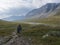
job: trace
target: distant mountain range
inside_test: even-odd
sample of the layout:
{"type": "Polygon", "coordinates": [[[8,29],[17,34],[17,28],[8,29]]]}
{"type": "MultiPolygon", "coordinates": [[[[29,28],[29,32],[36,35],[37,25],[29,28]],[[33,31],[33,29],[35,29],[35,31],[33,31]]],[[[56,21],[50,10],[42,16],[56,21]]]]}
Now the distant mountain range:
{"type": "Polygon", "coordinates": [[[46,3],[48,4],[44,5],[41,7],[37,9],[32,10],[25,15],[27,16],[13,16],[3,19],[6,20],[12,21],[17,20],[22,20],[26,19],[30,18],[28,19],[33,18],[45,18],[49,16],[56,15],[60,15],[60,3],[46,3]]]}
{"type": "Polygon", "coordinates": [[[26,16],[26,17],[31,18],[31,17],[34,18],[38,18],[36,17],[43,18],[47,17],[51,15],[55,15],[56,13],[60,12],[60,3],[49,3],[37,9],[35,9],[29,12],[26,16]]]}
{"type": "Polygon", "coordinates": [[[33,9],[33,7],[29,8],[30,7],[21,7],[17,8],[11,8],[2,14],[8,15],[9,17],[3,18],[3,20],[12,21],[17,20],[21,20],[25,18],[24,15],[26,15],[29,11],[33,9]],[[10,14],[11,16],[9,16],[10,14]]]}
{"type": "Polygon", "coordinates": [[[26,19],[25,18],[25,16],[12,16],[10,17],[2,19],[4,20],[11,21],[20,20],[26,19]]]}

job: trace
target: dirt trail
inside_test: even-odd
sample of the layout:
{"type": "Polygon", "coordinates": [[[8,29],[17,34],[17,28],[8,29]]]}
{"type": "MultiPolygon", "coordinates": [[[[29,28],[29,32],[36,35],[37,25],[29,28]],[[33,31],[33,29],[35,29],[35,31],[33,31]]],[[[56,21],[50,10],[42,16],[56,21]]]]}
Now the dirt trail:
{"type": "Polygon", "coordinates": [[[19,36],[14,32],[13,31],[12,38],[13,39],[11,39],[7,42],[4,44],[1,45],[31,45],[31,41],[30,40],[23,37],[24,36],[19,36]]]}

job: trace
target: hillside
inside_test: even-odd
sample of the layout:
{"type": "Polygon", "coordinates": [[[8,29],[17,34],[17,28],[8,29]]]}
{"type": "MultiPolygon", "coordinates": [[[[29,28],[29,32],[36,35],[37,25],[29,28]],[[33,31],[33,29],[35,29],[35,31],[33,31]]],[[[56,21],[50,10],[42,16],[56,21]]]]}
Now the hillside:
{"type": "Polygon", "coordinates": [[[58,12],[59,12],[60,7],[60,3],[46,3],[48,4],[44,5],[41,7],[37,9],[35,9],[29,12],[26,16],[28,18],[45,18],[49,16],[54,15],[58,12]]]}
{"type": "Polygon", "coordinates": [[[51,24],[55,24],[59,25],[60,23],[60,16],[49,16],[51,17],[40,19],[41,18],[33,19],[28,19],[25,21],[30,22],[40,23],[51,24]]]}

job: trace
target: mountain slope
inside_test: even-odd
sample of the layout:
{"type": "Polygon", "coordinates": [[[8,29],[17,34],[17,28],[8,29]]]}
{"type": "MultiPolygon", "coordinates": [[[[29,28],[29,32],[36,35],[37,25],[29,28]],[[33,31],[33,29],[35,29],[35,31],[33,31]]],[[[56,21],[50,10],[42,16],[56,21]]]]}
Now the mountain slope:
{"type": "Polygon", "coordinates": [[[32,18],[38,18],[39,17],[39,18],[45,18],[45,17],[48,17],[49,15],[51,15],[51,12],[52,14],[55,14],[55,13],[52,13],[52,12],[58,12],[58,7],[60,8],[59,6],[60,6],[60,3],[49,3],[43,6],[41,8],[35,9],[29,12],[26,16],[26,17],[31,18],[32,17],[32,18]],[[56,8],[57,8],[57,9],[56,8]],[[56,10],[57,10],[57,11],[56,10]]]}

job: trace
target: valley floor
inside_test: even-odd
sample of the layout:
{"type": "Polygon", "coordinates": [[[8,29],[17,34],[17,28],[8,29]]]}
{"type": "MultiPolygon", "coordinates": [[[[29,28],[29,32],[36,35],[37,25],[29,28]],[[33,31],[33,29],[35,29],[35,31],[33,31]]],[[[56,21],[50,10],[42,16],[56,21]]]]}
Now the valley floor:
{"type": "Polygon", "coordinates": [[[60,26],[58,25],[53,24],[52,26],[52,24],[40,23],[28,22],[24,22],[26,23],[7,23],[3,24],[5,23],[1,24],[0,25],[0,39],[3,39],[1,40],[0,40],[0,44],[3,45],[60,45],[60,26]],[[22,30],[21,34],[16,34],[15,30],[16,32],[16,28],[18,24],[21,24],[23,29],[22,30]],[[1,38],[1,37],[2,37],[3,38],[1,38]]]}

